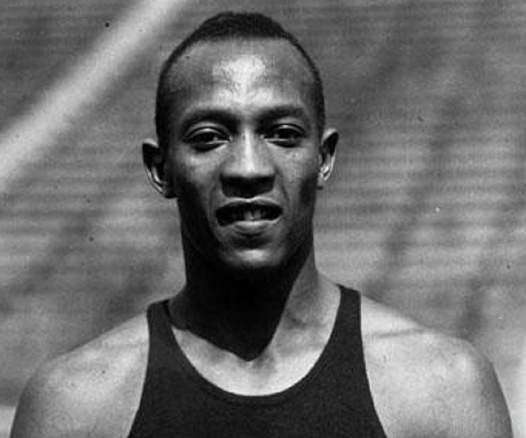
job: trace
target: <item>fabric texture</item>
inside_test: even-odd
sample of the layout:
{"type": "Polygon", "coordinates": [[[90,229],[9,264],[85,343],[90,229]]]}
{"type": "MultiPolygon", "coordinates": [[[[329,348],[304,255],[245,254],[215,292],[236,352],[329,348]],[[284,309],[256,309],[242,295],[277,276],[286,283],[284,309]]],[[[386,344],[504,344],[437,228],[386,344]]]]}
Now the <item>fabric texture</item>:
{"type": "Polygon", "coordinates": [[[385,438],[385,434],[375,410],[366,374],[360,325],[360,295],[356,291],[341,287],[341,301],[333,330],[327,345],[316,363],[305,377],[289,388],[279,393],[261,396],[246,396],[229,393],[217,387],[200,375],[190,363],[178,345],[172,330],[166,301],[154,303],[148,309],[147,314],[150,333],[150,346],[146,376],[141,400],[129,438],[172,438],[176,437],[189,438],[316,438],[320,437],[375,438],[385,438]]]}

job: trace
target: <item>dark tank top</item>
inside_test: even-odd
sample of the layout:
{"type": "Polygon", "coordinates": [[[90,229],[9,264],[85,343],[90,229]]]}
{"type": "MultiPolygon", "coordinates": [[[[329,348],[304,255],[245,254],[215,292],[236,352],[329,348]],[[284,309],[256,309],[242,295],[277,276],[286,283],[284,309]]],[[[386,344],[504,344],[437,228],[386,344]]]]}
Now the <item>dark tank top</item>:
{"type": "Polygon", "coordinates": [[[147,313],[150,335],[150,347],[146,374],[141,401],[129,437],[134,438],[205,438],[328,438],[335,437],[358,438],[386,438],[375,410],[366,374],[361,335],[359,294],[352,290],[341,288],[341,300],[333,331],[323,352],[308,374],[295,384],[282,392],[261,396],[243,396],[224,391],[201,376],[188,360],[178,345],[172,330],[166,301],[156,303],[150,306],[147,313]]]}

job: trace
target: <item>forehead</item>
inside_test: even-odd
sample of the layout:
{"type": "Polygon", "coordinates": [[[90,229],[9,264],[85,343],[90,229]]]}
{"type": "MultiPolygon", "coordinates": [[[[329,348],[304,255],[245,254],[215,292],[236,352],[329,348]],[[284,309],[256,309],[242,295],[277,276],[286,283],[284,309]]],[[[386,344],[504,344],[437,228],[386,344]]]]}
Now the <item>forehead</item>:
{"type": "Polygon", "coordinates": [[[220,89],[242,94],[253,92],[261,88],[273,88],[276,94],[295,94],[308,102],[311,107],[314,85],[314,77],[302,55],[288,41],[271,39],[231,40],[199,43],[187,50],[171,69],[168,79],[168,87],[174,98],[174,103],[179,111],[186,99],[213,93],[220,89]]]}

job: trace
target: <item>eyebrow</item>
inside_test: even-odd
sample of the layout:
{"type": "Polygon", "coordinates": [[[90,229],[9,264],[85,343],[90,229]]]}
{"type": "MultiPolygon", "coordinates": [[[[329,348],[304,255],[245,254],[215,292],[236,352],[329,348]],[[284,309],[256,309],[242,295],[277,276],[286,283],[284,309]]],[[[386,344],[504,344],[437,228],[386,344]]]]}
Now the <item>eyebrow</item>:
{"type": "Polygon", "coordinates": [[[274,107],[270,108],[262,113],[260,118],[259,116],[259,121],[263,123],[267,123],[280,118],[291,117],[301,119],[304,124],[310,129],[311,123],[308,115],[303,107],[294,105],[281,105],[274,107]]]}

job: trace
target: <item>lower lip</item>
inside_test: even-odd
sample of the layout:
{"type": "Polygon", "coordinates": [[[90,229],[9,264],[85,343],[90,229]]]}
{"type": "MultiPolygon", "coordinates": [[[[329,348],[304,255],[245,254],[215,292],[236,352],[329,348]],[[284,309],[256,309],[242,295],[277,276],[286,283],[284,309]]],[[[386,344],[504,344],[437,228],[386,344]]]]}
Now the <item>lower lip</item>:
{"type": "Polygon", "coordinates": [[[260,234],[268,229],[278,222],[279,218],[272,220],[266,220],[244,221],[237,221],[230,223],[224,226],[235,230],[241,234],[250,235],[255,235],[260,234]]]}

